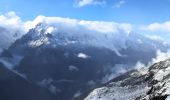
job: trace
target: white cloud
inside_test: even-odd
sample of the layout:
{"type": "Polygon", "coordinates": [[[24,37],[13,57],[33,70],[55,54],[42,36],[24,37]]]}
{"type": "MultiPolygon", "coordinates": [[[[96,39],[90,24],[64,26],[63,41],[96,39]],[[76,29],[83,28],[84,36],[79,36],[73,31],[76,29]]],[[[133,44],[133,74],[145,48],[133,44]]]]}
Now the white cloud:
{"type": "Polygon", "coordinates": [[[125,0],[121,0],[115,4],[114,7],[118,8],[123,7],[121,6],[125,4],[125,0]]]}
{"type": "Polygon", "coordinates": [[[83,53],[80,53],[76,56],[83,59],[85,59],[89,58],[89,56],[83,53]]]}
{"type": "Polygon", "coordinates": [[[147,25],[141,26],[141,30],[143,30],[155,32],[170,32],[170,21],[166,21],[168,22],[158,23],[154,23],[147,25]]]}
{"type": "Polygon", "coordinates": [[[24,31],[23,24],[22,20],[14,13],[16,12],[8,12],[8,13],[1,15],[0,16],[0,48],[5,48],[9,47],[10,44],[16,40],[14,39],[21,37],[23,32],[24,33],[25,33],[24,31]]]}
{"type": "Polygon", "coordinates": [[[163,61],[170,58],[170,50],[169,50],[165,52],[163,52],[159,50],[157,50],[156,55],[155,57],[150,60],[152,61],[148,61],[148,64],[146,65],[142,63],[139,61],[137,62],[134,68],[136,69],[140,69],[145,67],[149,67],[155,63],[157,63],[161,61],[163,61]]]}
{"type": "Polygon", "coordinates": [[[170,58],[170,50],[166,51],[168,52],[163,52],[159,50],[157,50],[157,54],[155,58],[152,59],[151,64],[157,63],[158,62],[163,61],[170,58]]]}
{"type": "Polygon", "coordinates": [[[120,23],[111,22],[97,21],[83,21],[83,20],[78,23],[81,25],[82,25],[91,30],[95,30],[102,33],[112,33],[119,32],[120,29],[126,31],[127,33],[132,30],[133,25],[132,27],[132,25],[127,23],[123,23],[119,24],[120,23]]]}
{"type": "Polygon", "coordinates": [[[89,5],[102,5],[106,4],[106,1],[104,0],[77,0],[75,4],[77,7],[81,7],[89,5]]]}
{"type": "Polygon", "coordinates": [[[16,31],[20,30],[20,32],[22,28],[23,30],[22,26],[23,28],[23,23],[19,16],[17,16],[15,12],[11,11],[12,12],[9,12],[3,15],[0,15],[0,27],[2,27],[7,28],[7,29],[12,31],[16,31]]]}
{"type": "Polygon", "coordinates": [[[1,21],[0,26],[11,26],[15,27],[19,25],[20,23],[21,25],[21,21],[20,18],[14,13],[16,12],[9,12],[3,15],[0,15],[0,23],[1,21]]]}
{"type": "Polygon", "coordinates": [[[109,74],[107,74],[102,78],[101,82],[104,83],[110,81],[112,79],[113,79],[118,76],[128,71],[133,69],[134,68],[130,65],[126,64],[117,64],[114,66],[105,66],[104,72],[105,70],[107,73],[109,74]],[[106,71],[110,71],[112,73],[109,73],[106,71]]]}
{"type": "Polygon", "coordinates": [[[138,61],[135,66],[134,68],[136,69],[140,69],[144,67],[146,67],[146,65],[139,61],[138,61]]]}
{"type": "Polygon", "coordinates": [[[146,37],[151,39],[154,40],[164,40],[160,37],[162,36],[154,35],[145,35],[146,37]]]}
{"type": "MultiPolygon", "coordinates": [[[[55,26],[60,30],[72,32],[79,32],[80,34],[80,31],[85,32],[83,31],[87,32],[91,31],[99,33],[112,33],[119,32],[121,30],[127,32],[132,31],[133,26],[131,24],[127,23],[118,23],[114,22],[96,21],[92,21],[80,20],[68,18],[56,17],[46,17],[41,15],[36,17],[34,20],[27,21],[23,22],[20,18],[20,17],[15,14],[15,12],[10,12],[3,15],[0,15],[0,27],[4,27],[9,29],[17,30],[24,31],[24,33],[28,31],[29,29],[34,28],[37,24],[42,23],[48,24],[50,26],[55,26]]],[[[50,27],[50,29],[46,30],[51,32],[57,29],[53,29],[53,27],[50,27]]]]}
{"type": "Polygon", "coordinates": [[[46,17],[41,15],[37,17],[32,21],[28,21],[24,23],[24,26],[25,30],[30,30],[28,29],[33,28],[39,23],[44,23],[50,26],[54,26],[58,28],[55,30],[65,33],[82,33],[82,34],[85,33],[93,34],[100,33],[118,33],[120,30],[127,33],[131,31],[132,31],[133,26],[131,24],[127,23],[119,23],[113,22],[97,21],[92,21],[80,20],[67,18],[55,17],[46,17]]]}

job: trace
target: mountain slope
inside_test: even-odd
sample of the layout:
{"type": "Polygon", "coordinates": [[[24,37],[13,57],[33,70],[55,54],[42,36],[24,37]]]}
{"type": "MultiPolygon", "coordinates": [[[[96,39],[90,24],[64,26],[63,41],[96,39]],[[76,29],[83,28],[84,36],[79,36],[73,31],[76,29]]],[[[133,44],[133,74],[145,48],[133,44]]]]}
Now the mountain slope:
{"type": "Polygon", "coordinates": [[[20,76],[15,73],[14,73],[6,68],[3,64],[0,63],[0,99],[5,100],[54,100],[55,96],[51,94],[47,91],[45,89],[41,88],[38,86],[26,80],[20,76]]]}
{"type": "Polygon", "coordinates": [[[125,99],[128,100],[169,100],[169,97],[170,93],[169,91],[170,87],[169,88],[170,81],[169,83],[170,77],[170,60],[168,59],[169,60],[162,61],[153,65],[148,69],[144,68],[146,69],[135,70],[128,72],[114,79],[107,83],[103,86],[93,90],[84,100],[125,100],[125,99]]]}

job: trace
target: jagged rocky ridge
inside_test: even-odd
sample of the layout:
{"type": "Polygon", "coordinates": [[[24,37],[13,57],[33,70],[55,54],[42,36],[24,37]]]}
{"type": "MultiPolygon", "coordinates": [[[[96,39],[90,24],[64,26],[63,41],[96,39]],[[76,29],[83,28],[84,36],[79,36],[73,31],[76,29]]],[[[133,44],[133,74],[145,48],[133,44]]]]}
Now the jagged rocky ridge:
{"type": "Polygon", "coordinates": [[[121,75],[107,83],[102,86],[95,89],[90,93],[89,94],[84,100],[170,100],[170,59],[163,61],[156,63],[150,67],[148,68],[144,68],[137,70],[133,70],[121,75]]]}

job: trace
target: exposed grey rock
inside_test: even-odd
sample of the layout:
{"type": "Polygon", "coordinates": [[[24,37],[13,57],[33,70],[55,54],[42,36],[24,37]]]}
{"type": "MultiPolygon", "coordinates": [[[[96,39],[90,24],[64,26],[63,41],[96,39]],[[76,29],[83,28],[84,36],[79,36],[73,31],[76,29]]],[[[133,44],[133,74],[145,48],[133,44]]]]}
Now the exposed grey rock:
{"type": "Polygon", "coordinates": [[[167,60],[163,61],[162,61],[153,65],[147,69],[148,68],[138,70],[134,70],[126,73],[118,77],[107,83],[103,86],[92,91],[84,100],[169,100],[168,97],[170,94],[170,59],[167,60]]]}

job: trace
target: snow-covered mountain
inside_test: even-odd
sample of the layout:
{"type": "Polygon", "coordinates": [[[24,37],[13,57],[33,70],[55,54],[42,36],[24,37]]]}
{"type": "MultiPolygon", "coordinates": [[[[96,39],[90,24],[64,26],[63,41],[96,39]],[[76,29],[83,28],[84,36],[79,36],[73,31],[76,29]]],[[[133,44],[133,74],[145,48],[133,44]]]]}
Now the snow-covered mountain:
{"type": "Polygon", "coordinates": [[[123,54],[119,53],[122,51],[120,50],[125,50],[131,48],[135,49],[133,50],[138,50],[142,47],[143,47],[142,51],[148,51],[158,49],[162,50],[166,50],[169,46],[169,44],[164,41],[158,40],[152,40],[148,38],[134,32],[127,32],[123,30],[120,29],[118,32],[111,33],[107,33],[93,32],[83,31],[80,33],[77,32],[75,28],[73,32],[73,30],[69,32],[66,27],[66,31],[62,31],[65,29],[60,28],[58,25],[45,23],[40,23],[36,25],[35,28],[30,30],[26,36],[24,36],[24,39],[26,39],[23,44],[27,44],[27,46],[34,48],[34,47],[38,47],[42,45],[47,44],[51,46],[55,47],[59,45],[66,45],[77,44],[93,46],[101,48],[106,48],[112,50],[119,56],[123,56],[123,54]]]}
{"type": "Polygon", "coordinates": [[[170,59],[156,63],[150,67],[148,68],[144,68],[137,70],[133,70],[126,73],[115,78],[109,82],[98,88],[93,90],[84,100],[169,100],[170,98],[170,93],[169,89],[170,89],[169,83],[170,77],[169,78],[170,70],[170,59]]]}
{"type": "Polygon", "coordinates": [[[3,51],[0,58],[0,62],[1,62],[10,69],[15,71],[31,82],[40,86],[55,95],[57,99],[62,100],[68,100],[77,98],[90,90],[95,87],[129,70],[133,69],[137,62],[141,62],[147,65],[152,59],[156,57],[157,50],[166,51],[169,49],[169,44],[163,41],[153,40],[143,36],[134,32],[127,32],[120,29],[119,31],[112,33],[107,33],[92,31],[84,31],[80,32],[67,27],[65,30],[58,24],[51,24],[43,22],[38,24],[33,28],[28,31],[25,35],[15,41],[8,49],[3,51]]]}

